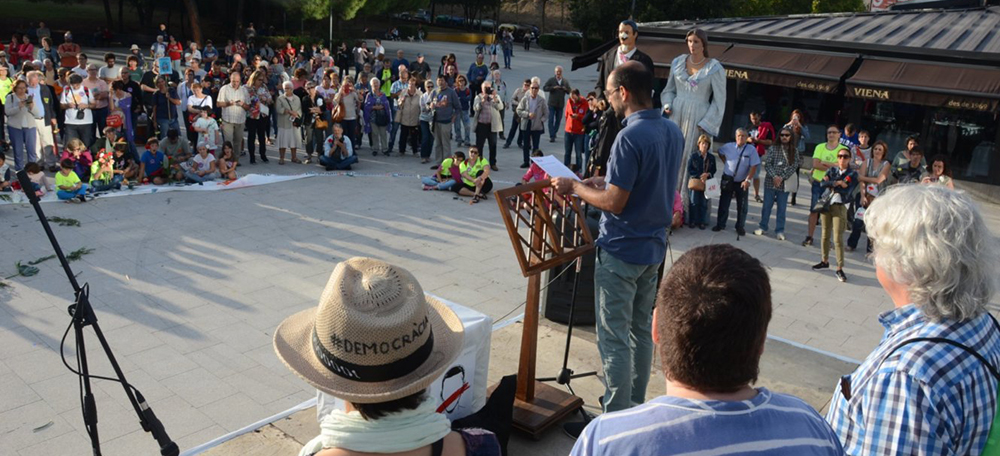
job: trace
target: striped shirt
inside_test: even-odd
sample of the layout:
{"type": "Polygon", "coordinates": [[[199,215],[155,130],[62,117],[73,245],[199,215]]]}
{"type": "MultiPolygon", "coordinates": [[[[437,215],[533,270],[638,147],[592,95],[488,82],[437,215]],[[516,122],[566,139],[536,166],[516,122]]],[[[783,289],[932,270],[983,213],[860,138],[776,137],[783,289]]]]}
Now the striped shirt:
{"type": "Polygon", "coordinates": [[[682,455],[705,456],[748,454],[766,454],[770,456],[842,455],[843,451],[837,437],[818,413],[801,400],[792,396],[774,393],[761,386],[755,398],[745,401],[706,401],[666,396],[659,397],[637,407],[600,416],[589,424],[576,442],[570,456],[682,455]]]}
{"type": "Polygon", "coordinates": [[[939,342],[918,342],[909,344],[892,351],[903,340],[918,337],[938,337],[950,339],[974,349],[995,366],[1000,366],[1000,331],[996,330],[990,316],[985,313],[965,323],[947,319],[937,323],[929,321],[913,304],[880,314],[879,319],[886,331],[878,346],[850,377],[851,399],[847,401],[839,385],[835,390],[827,418],[843,443],[847,453],[853,455],[978,455],[982,451],[996,411],[997,383],[986,367],[973,356],[958,347],[939,342]]]}

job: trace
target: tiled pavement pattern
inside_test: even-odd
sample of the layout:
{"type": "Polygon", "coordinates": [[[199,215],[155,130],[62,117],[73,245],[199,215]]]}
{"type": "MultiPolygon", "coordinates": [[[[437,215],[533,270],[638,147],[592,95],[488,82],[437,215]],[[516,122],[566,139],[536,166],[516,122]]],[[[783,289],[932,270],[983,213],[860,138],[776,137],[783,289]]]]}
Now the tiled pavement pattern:
{"type": "MultiPolygon", "coordinates": [[[[95,251],[72,265],[80,280],[89,282],[98,320],[130,382],[139,387],[181,448],[188,448],[281,411],[312,396],[313,391],[281,365],[270,347],[272,330],[287,315],[315,304],[335,262],[357,255],[377,256],[412,270],[427,291],[499,318],[523,302],[525,287],[493,199],[472,206],[441,193],[421,192],[416,178],[334,176],[224,192],[181,192],[99,200],[83,205],[45,204],[46,214],[78,219],[83,226],[54,228],[66,253],[87,246],[95,251]]],[[[69,321],[65,310],[72,292],[56,260],[41,263],[39,275],[3,280],[9,287],[0,289],[0,454],[81,454],[88,451],[77,395],[77,379],[59,361],[59,341],[69,321]]],[[[770,329],[771,334],[859,360],[876,344],[882,331],[875,316],[891,306],[861,253],[849,253],[847,284],[838,283],[831,272],[815,273],[807,267],[818,260],[818,249],[797,246],[805,230],[802,205],[789,209],[788,243],[750,235],[736,243],[735,232],[679,231],[672,236],[674,259],[691,246],[722,242],[735,243],[770,266],[776,308],[770,329]]],[[[95,385],[104,455],[155,454],[155,442],[139,428],[118,384],[96,381],[95,385]]],[[[30,261],[52,252],[30,206],[0,206],[0,276],[13,275],[15,261],[30,261]]],[[[567,55],[516,51],[514,72],[505,78],[514,84],[528,75],[550,76],[553,64],[570,65],[567,55]]],[[[414,156],[372,159],[368,148],[362,150],[358,172],[430,173],[414,156]]],[[[520,150],[501,150],[499,180],[519,180],[520,150]]],[[[319,169],[303,165],[278,166],[273,158],[269,165],[243,166],[242,172],[294,173],[319,169]]],[[[93,374],[112,372],[88,329],[88,352],[93,374]]],[[[458,46],[438,43],[405,44],[407,51],[428,51],[428,60],[458,46]]],[[[566,74],[570,81],[589,88],[595,79],[593,68],[566,74]]],[[[541,144],[547,153],[562,155],[561,139],[541,144]]],[[[1000,209],[987,207],[991,227],[1000,227],[1000,209]]],[[[760,206],[751,202],[748,231],[752,231],[760,206]]],[[[469,62],[472,46],[466,46],[459,61],[469,62]]]]}

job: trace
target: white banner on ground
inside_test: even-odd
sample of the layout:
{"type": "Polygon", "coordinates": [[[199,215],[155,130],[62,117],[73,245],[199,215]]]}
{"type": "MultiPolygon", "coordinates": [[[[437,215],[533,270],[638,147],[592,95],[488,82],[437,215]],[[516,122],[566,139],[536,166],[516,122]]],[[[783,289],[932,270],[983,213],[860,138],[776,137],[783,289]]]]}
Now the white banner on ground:
{"type": "MultiPolygon", "coordinates": [[[[201,184],[186,184],[182,183],[158,186],[154,185],[142,185],[131,189],[113,190],[96,194],[100,198],[141,195],[166,192],[181,191],[213,191],[235,189],[251,187],[320,176],[367,177],[378,177],[409,178],[416,179],[418,184],[422,176],[418,174],[400,173],[363,173],[338,171],[340,172],[315,172],[291,175],[249,174],[234,181],[212,181],[201,184]]],[[[0,206],[10,204],[27,204],[28,200],[22,191],[0,192],[0,206]]],[[[53,190],[41,197],[41,202],[56,202],[60,201],[53,190]]],[[[501,184],[514,185],[509,181],[494,180],[494,184],[501,184]]]]}

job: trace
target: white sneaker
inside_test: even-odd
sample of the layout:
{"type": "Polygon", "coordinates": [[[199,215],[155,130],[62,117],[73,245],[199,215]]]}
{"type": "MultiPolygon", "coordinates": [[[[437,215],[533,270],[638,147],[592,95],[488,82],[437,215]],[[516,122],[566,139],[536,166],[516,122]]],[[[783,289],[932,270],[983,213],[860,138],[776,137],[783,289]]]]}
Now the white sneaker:
{"type": "Polygon", "coordinates": [[[754,229],[754,234],[758,236],[761,236],[765,234],[765,231],[759,228],[755,230],[754,229]]]}
{"type": "Polygon", "coordinates": [[[779,233],[776,238],[777,240],[781,241],[785,241],[786,238],[785,237],[783,233],[779,233]]]}

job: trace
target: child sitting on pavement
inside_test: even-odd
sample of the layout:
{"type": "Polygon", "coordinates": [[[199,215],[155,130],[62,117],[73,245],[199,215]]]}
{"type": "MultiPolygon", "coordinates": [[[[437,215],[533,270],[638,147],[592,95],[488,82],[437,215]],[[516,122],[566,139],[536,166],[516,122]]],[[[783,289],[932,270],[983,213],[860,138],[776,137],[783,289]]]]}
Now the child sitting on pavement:
{"type": "Polygon", "coordinates": [[[141,155],[139,176],[143,183],[147,183],[151,182],[156,185],[163,185],[168,182],[167,171],[164,167],[166,157],[163,153],[159,151],[159,143],[154,136],[147,140],[146,151],[141,155]]]}
{"type": "Polygon", "coordinates": [[[187,181],[201,184],[204,182],[213,180],[219,176],[216,164],[216,158],[209,151],[207,142],[199,142],[197,149],[197,154],[188,162],[187,171],[185,171],[184,176],[187,181]]]}
{"type": "Polygon", "coordinates": [[[89,181],[90,175],[90,170],[93,158],[90,152],[81,140],[75,138],[68,141],[66,148],[61,157],[61,160],[70,160],[73,164],[73,168],[78,177],[81,181],[89,181]]]}
{"type": "Polygon", "coordinates": [[[113,189],[120,189],[122,180],[121,176],[115,174],[114,169],[115,160],[112,152],[108,151],[102,149],[98,154],[97,159],[92,163],[91,168],[90,190],[93,192],[101,192],[113,189]]]}
{"type": "Polygon", "coordinates": [[[128,185],[130,181],[137,180],[139,171],[138,166],[133,159],[132,155],[129,151],[127,142],[122,138],[114,145],[114,164],[113,171],[115,175],[114,178],[118,180],[121,184],[128,185]]]}
{"type": "Polygon", "coordinates": [[[236,180],[238,176],[236,172],[236,161],[234,155],[233,144],[229,141],[225,141],[219,153],[216,161],[218,170],[223,180],[236,180]]]}
{"type": "Polygon", "coordinates": [[[13,182],[13,173],[10,169],[10,165],[6,163],[6,155],[0,150],[0,191],[4,191],[8,192],[12,191],[11,186],[13,182]]]}
{"type": "Polygon", "coordinates": [[[62,160],[60,164],[61,168],[56,175],[57,196],[61,200],[86,202],[87,184],[83,183],[74,170],[76,164],[71,160],[67,158],[62,160]]]}

